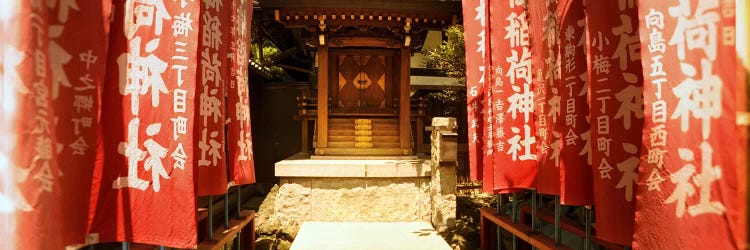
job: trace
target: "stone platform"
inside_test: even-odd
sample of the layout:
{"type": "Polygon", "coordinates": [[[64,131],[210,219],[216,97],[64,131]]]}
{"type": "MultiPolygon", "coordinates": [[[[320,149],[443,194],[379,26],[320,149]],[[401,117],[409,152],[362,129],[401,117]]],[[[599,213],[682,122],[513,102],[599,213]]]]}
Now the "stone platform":
{"type": "Polygon", "coordinates": [[[406,160],[380,160],[342,159],[330,160],[310,159],[300,154],[276,163],[275,175],[281,179],[276,202],[276,215],[285,218],[286,223],[297,224],[306,221],[342,222],[347,221],[372,222],[424,221],[429,221],[431,212],[429,188],[431,179],[431,166],[428,159],[406,160]]]}
{"type": "Polygon", "coordinates": [[[367,177],[390,178],[427,177],[431,177],[429,159],[412,157],[405,159],[401,158],[357,157],[315,158],[300,153],[290,157],[275,164],[275,175],[280,178],[295,177],[367,177]]]}
{"type": "Polygon", "coordinates": [[[451,248],[444,239],[440,237],[428,222],[304,222],[299,232],[291,247],[292,250],[342,249],[402,249],[417,250],[421,249],[430,250],[450,250],[451,248]]]}
{"type": "MultiPolygon", "coordinates": [[[[424,228],[442,233],[455,224],[456,220],[456,146],[455,119],[432,120],[433,121],[432,148],[430,156],[386,157],[361,156],[355,157],[312,157],[301,153],[290,157],[275,164],[275,174],[279,179],[279,185],[273,188],[259,209],[257,221],[259,240],[269,242],[290,242],[297,237],[309,237],[299,229],[308,223],[322,227],[330,226],[332,231],[320,229],[320,233],[333,237],[346,238],[345,233],[328,224],[314,224],[319,222],[341,223],[331,225],[361,225],[355,223],[364,223],[368,225],[398,225],[388,223],[423,223],[424,228]]],[[[406,243],[412,233],[399,230],[393,237],[405,237],[406,243]]],[[[380,232],[372,232],[370,240],[378,240],[380,232]]],[[[391,246],[380,246],[373,249],[395,249],[391,246]]],[[[344,247],[344,249],[364,249],[357,247],[344,247]]],[[[421,249],[412,247],[397,248],[396,249],[421,249]]],[[[330,249],[328,245],[316,249],[330,249]]],[[[360,242],[368,242],[364,238],[360,242]]]]}

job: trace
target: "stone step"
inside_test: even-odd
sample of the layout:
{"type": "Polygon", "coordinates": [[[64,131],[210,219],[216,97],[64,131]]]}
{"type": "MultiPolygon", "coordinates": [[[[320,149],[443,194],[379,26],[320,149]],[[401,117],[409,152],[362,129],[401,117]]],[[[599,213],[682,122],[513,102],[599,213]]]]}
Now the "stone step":
{"type": "Polygon", "coordinates": [[[401,249],[418,250],[422,249],[429,250],[450,250],[451,248],[443,238],[442,239],[428,222],[304,222],[291,246],[291,250],[335,249],[401,249]]]}

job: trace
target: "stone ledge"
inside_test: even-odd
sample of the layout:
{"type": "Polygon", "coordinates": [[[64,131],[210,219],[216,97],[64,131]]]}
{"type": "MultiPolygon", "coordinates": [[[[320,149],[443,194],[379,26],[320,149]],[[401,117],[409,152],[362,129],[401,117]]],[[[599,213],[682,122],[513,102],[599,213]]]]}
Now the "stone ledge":
{"type": "Polygon", "coordinates": [[[275,176],[280,177],[381,177],[385,178],[400,177],[431,177],[431,168],[428,161],[422,159],[412,160],[370,160],[348,159],[333,160],[311,159],[296,155],[275,164],[275,176]]]}

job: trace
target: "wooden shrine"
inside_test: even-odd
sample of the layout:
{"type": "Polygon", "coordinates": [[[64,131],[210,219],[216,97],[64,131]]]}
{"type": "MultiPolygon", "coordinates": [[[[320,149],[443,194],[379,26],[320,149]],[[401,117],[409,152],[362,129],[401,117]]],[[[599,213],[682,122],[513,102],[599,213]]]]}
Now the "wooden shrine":
{"type": "MultiPolygon", "coordinates": [[[[428,29],[440,30],[457,22],[455,3],[436,2],[384,1],[373,2],[329,0],[325,1],[271,1],[262,3],[267,7],[274,7],[274,20],[291,29],[302,29],[302,39],[307,48],[314,50],[317,72],[316,114],[313,140],[314,154],[320,156],[407,156],[415,154],[415,134],[412,130],[411,118],[410,85],[411,57],[415,48],[423,43],[428,29]]],[[[303,134],[307,128],[303,121],[303,134]]],[[[307,138],[303,135],[303,146],[307,138]]]]}

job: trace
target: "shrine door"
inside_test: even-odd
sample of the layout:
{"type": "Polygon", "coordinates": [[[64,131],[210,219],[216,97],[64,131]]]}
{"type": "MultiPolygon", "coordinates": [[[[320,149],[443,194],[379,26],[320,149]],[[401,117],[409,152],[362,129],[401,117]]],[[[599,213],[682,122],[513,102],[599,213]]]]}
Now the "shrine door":
{"type": "Polygon", "coordinates": [[[343,49],[339,50],[331,50],[330,58],[329,93],[331,100],[331,115],[345,115],[349,116],[394,114],[392,86],[393,80],[393,59],[396,51],[381,49],[343,49]]]}

